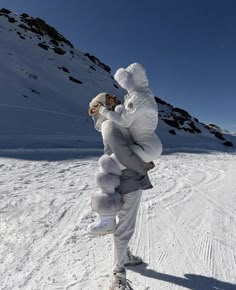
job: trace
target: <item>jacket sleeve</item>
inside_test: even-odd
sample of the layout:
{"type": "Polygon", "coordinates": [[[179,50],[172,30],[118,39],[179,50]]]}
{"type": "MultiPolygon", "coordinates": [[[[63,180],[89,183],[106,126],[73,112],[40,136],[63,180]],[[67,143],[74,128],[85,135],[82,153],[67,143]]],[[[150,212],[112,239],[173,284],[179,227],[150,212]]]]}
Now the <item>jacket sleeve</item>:
{"type": "Polygon", "coordinates": [[[115,155],[119,162],[123,165],[128,169],[132,170],[142,175],[146,175],[147,171],[145,164],[137,155],[133,153],[123,135],[121,131],[117,126],[112,123],[113,122],[108,120],[104,122],[102,126],[102,130],[101,130],[104,143],[105,144],[109,145],[109,147],[115,155]]]}
{"type": "Polygon", "coordinates": [[[104,150],[104,154],[111,155],[113,152],[111,148],[104,138],[103,137],[104,150]]]}
{"type": "Polygon", "coordinates": [[[131,100],[124,108],[120,113],[113,111],[108,110],[106,107],[101,107],[99,111],[100,114],[109,120],[113,121],[114,122],[119,125],[119,126],[128,128],[139,116],[143,114],[145,107],[141,102],[131,100]]]}

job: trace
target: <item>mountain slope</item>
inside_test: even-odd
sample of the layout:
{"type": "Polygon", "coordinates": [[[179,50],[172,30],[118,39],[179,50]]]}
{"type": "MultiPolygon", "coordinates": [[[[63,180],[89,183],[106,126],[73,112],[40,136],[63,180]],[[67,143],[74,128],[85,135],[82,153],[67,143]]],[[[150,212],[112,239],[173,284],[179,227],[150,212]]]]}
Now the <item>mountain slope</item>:
{"type": "MultiPolygon", "coordinates": [[[[59,138],[68,138],[69,143],[71,138],[85,135],[94,136],[93,124],[87,114],[88,105],[91,98],[101,91],[110,91],[115,94],[119,90],[113,80],[108,67],[104,65],[95,58],[76,49],[67,41],[58,42],[58,37],[51,38],[44,29],[37,32],[36,26],[32,25],[32,29],[27,23],[27,19],[36,20],[25,15],[5,14],[1,11],[0,20],[0,25],[1,37],[4,41],[1,46],[0,50],[1,66],[0,75],[2,92],[0,99],[0,106],[1,120],[0,125],[1,139],[7,141],[12,142],[12,146],[26,143],[30,146],[34,144],[27,143],[38,137],[44,144],[51,136],[59,138]]],[[[40,24],[42,20],[38,20],[40,24]]]]}
{"type": "MultiPolygon", "coordinates": [[[[0,75],[1,86],[0,107],[0,148],[37,147],[70,147],[101,146],[101,140],[99,134],[94,130],[92,120],[87,114],[88,105],[91,99],[99,92],[106,91],[121,97],[126,93],[117,85],[112,76],[110,67],[101,62],[97,57],[82,52],[52,27],[39,18],[33,18],[24,13],[20,15],[15,14],[6,9],[0,9],[0,30],[2,41],[0,49],[0,60],[1,64],[0,75]]],[[[235,137],[221,133],[219,128],[207,126],[199,122],[183,110],[177,109],[157,98],[160,114],[159,126],[157,131],[165,147],[175,147],[190,146],[194,144],[198,147],[224,148],[223,144],[228,140],[235,143],[235,137]]],[[[229,147],[234,144],[228,142],[229,147]]]]}

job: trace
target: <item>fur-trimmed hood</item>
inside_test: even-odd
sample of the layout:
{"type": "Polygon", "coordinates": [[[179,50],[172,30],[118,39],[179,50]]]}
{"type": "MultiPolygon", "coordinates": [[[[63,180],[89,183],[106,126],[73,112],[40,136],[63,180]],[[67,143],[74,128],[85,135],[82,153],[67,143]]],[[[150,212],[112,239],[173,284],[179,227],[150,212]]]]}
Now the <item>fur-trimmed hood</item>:
{"type": "Polygon", "coordinates": [[[149,84],[144,66],[138,63],[134,63],[125,68],[119,68],[116,72],[114,76],[114,78],[118,83],[121,87],[128,91],[129,93],[135,90],[142,88],[147,88],[149,84]]]}

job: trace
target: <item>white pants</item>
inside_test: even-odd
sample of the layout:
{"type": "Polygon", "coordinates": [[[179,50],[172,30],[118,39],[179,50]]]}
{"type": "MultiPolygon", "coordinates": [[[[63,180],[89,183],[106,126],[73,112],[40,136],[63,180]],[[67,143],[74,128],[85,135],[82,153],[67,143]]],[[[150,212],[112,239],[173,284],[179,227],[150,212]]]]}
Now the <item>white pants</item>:
{"type": "Polygon", "coordinates": [[[113,271],[120,272],[124,271],[124,266],[128,245],[129,242],[134,232],[137,215],[140,204],[142,194],[142,190],[138,190],[124,195],[122,197],[124,203],[121,209],[117,214],[118,222],[116,230],[114,234],[114,254],[113,271]]]}

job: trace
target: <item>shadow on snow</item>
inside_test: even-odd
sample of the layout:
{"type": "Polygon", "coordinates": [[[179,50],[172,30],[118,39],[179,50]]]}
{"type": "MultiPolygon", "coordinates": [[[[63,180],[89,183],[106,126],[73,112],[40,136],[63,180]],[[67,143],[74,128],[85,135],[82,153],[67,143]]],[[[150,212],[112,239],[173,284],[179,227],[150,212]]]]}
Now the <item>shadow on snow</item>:
{"type": "Polygon", "coordinates": [[[235,290],[236,288],[236,284],[234,284],[218,280],[214,278],[195,274],[185,274],[184,277],[179,277],[172,275],[157,272],[151,269],[147,268],[148,264],[147,263],[143,263],[142,265],[130,268],[133,271],[139,273],[143,276],[145,276],[162,281],[180,286],[188,289],[197,290],[235,290]]]}

